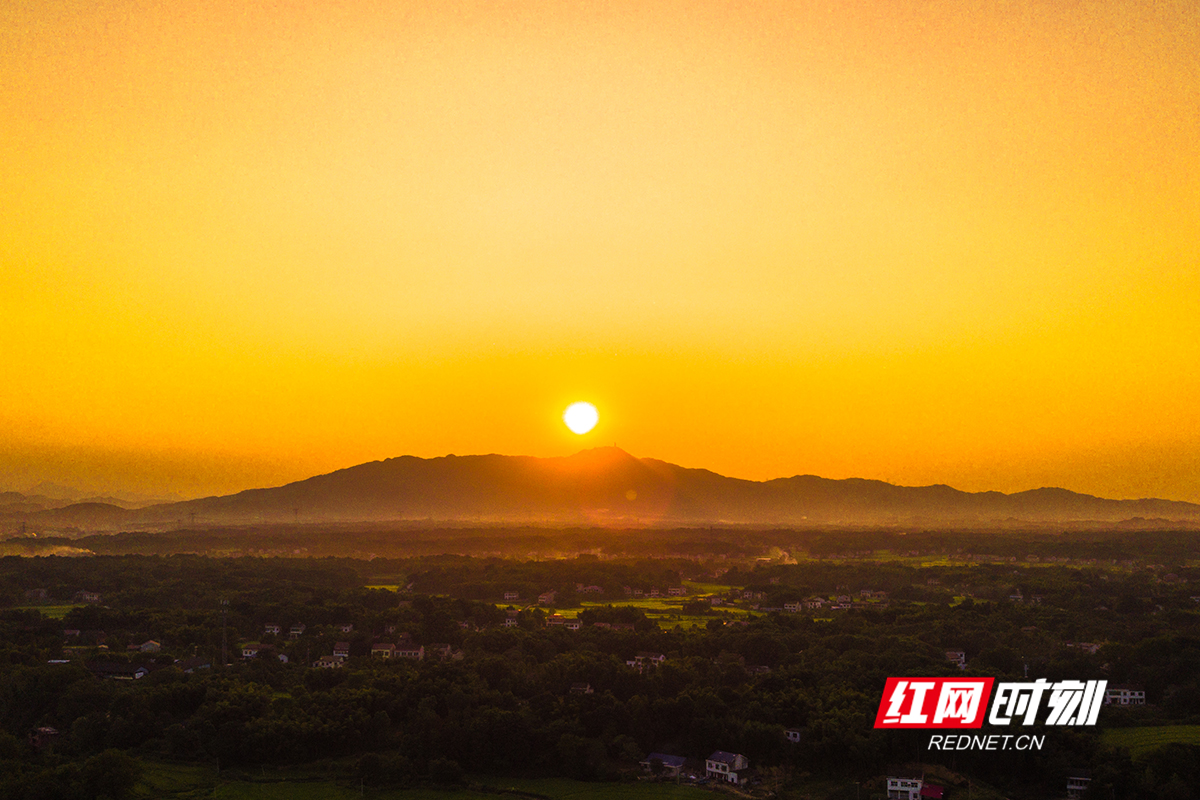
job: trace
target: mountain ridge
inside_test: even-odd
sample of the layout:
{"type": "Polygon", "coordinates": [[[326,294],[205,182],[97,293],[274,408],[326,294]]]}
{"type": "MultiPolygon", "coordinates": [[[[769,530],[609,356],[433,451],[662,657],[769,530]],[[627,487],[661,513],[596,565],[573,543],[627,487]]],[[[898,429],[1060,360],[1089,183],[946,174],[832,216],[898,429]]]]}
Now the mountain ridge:
{"type": "Polygon", "coordinates": [[[1200,523],[1200,504],[1158,499],[1112,500],[1050,486],[1008,494],[999,491],[965,492],[945,484],[911,487],[865,478],[829,479],[807,474],[757,481],[727,477],[707,469],[684,467],[654,458],[640,459],[616,447],[601,447],[552,458],[495,454],[449,455],[427,459],[407,455],[359,464],[278,486],[132,509],[92,502],[41,510],[29,516],[40,522],[86,526],[90,513],[102,527],[160,527],[182,524],[244,524],[294,522],[428,521],[439,522],[665,525],[718,524],[799,525],[924,525],[928,527],[1089,521],[1111,525],[1137,518],[1200,523]]]}

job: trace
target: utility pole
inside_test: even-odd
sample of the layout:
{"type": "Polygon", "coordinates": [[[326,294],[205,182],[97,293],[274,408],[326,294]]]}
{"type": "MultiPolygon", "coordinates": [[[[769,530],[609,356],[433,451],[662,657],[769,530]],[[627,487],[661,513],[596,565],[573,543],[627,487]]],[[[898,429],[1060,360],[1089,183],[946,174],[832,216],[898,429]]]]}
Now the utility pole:
{"type": "Polygon", "coordinates": [[[226,614],[229,601],[223,598],[220,601],[222,616],[222,668],[227,667],[228,663],[227,650],[226,621],[226,614]]]}

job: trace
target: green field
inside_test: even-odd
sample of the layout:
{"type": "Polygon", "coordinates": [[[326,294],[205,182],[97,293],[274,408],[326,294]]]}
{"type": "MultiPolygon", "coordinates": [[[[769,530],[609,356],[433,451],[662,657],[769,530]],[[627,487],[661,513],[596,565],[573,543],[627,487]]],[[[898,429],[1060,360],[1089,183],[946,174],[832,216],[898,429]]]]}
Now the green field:
{"type": "MultiPolygon", "coordinates": [[[[563,779],[504,779],[490,778],[471,779],[470,783],[488,791],[466,788],[420,788],[381,790],[367,788],[362,794],[353,780],[339,781],[317,778],[298,770],[294,774],[272,771],[253,780],[218,780],[213,767],[143,762],[144,777],[136,792],[139,798],[186,800],[348,800],[362,796],[394,800],[494,800],[507,790],[559,800],[698,800],[711,795],[697,788],[666,783],[587,783],[563,779]]],[[[518,794],[509,797],[518,800],[518,794]]]]}
{"type": "Polygon", "coordinates": [[[1200,726],[1161,726],[1159,727],[1142,727],[1106,729],[1103,733],[1103,741],[1107,744],[1127,748],[1134,758],[1166,744],[1177,743],[1200,745],[1200,726]]]}
{"type": "Polygon", "coordinates": [[[692,581],[685,581],[683,585],[693,594],[722,594],[727,592],[733,588],[732,586],[719,584],[694,582],[692,581]]]}
{"type": "Polygon", "coordinates": [[[44,616],[51,619],[62,619],[71,610],[80,606],[80,604],[67,604],[63,605],[47,605],[25,606],[17,606],[13,608],[16,610],[32,610],[40,612],[44,616]]]}

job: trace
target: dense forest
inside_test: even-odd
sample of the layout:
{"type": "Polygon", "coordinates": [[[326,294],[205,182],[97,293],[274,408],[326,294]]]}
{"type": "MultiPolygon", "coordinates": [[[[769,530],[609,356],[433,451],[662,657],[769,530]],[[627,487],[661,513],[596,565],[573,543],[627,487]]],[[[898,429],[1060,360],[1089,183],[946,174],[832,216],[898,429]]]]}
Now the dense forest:
{"type": "MultiPolygon", "coordinates": [[[[2,558],[0,575],[0,798],[120,798],[132,791],[142,763],[157,759],[204,761],[228,771],[313,762],[358,776],[365,787],[460,782],[473,775],[559,775],[598,781],[628,779],[651,752],[702,760],[715,749],[744,754],[772,792],[784,794],[813,775],[869,779],[897,764],[942,764],[1018,798],[1061,796],[1070,770],[1091,769],[1091,797],[1187,797],[1200,782],[1200,745],[1172,744],[1135,757],[1104,739],[1108,728],[1200,724],[1200,569],[1189,565],[1191,535],[1142,540],[1141,558],[1111,558],[1107,537],[1023,543],[1019,553],[981,557],[978,544],[949,542],[953,556],[934,563],[884,555],[880,543],[814,537],[805,556],[618,558],[588,554],[544,560],[446,555],[399,558],[220,558],[197,555],[2,558]],[[1098,728],[1044,728],[1044,749],[1018,752],[930,752],[927,731],[876,731],[872,726],[887,676],[962,676],[1096,680],[1145,687],[1147,706],[1103,709],[1098,728]],[[406,645],[419,658],[381,658],[380,644],[406,645]],[[966,653],[966,673],[946,659],[948,649],[966,653]]],[[[909,539],[901,557],[937,550],[909,539]]]]}

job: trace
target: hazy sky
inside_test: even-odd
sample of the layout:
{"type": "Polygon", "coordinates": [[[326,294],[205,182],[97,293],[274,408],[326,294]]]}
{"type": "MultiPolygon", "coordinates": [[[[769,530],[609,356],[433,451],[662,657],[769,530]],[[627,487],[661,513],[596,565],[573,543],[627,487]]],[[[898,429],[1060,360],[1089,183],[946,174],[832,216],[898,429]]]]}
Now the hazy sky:
{"type": "Polygon", "coordinates": [[[1200,501],[1200,3],[1087,0],[732,2],[136,2],[8,0],[0,13],[0,489],[49,480],[96,488],[211,493],[274,484],[386,456],[486,453],[557,455],[612,442],[633,453],[755,480],[802,473],[1009,491],[1052,485],[1113,497],[1155,496],[1200,501]],[[601,424],[581,438],[562,426],[561,410],[574,399],[596,403],[601,424]]]}

